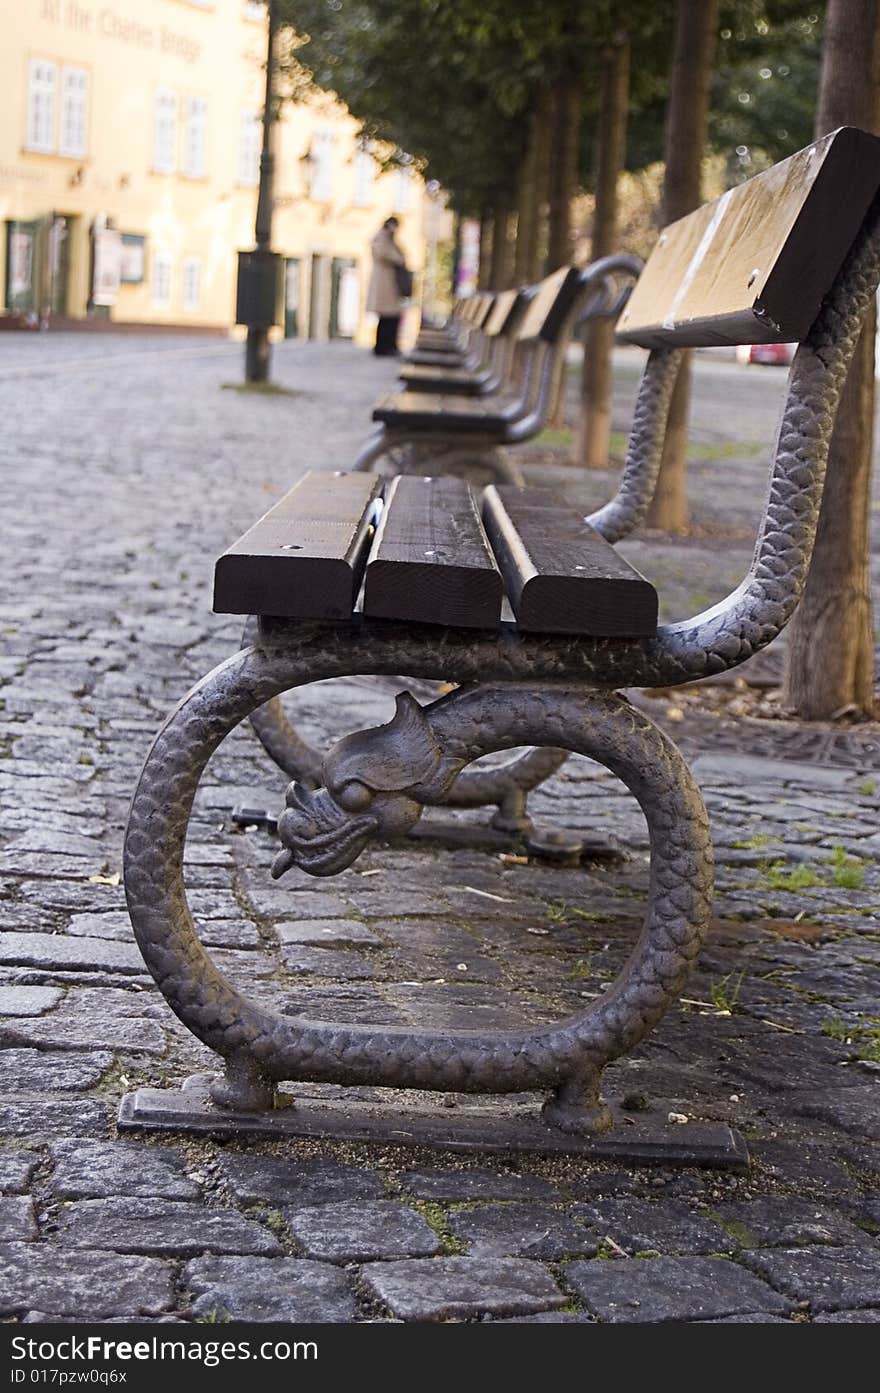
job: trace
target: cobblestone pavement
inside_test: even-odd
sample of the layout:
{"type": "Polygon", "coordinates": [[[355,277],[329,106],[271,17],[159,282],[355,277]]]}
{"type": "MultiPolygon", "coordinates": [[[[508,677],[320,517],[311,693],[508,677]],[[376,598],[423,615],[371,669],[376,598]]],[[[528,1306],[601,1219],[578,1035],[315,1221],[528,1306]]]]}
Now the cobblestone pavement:
{"type": "MultiPolygon", "coordinates": [[[[493,1155],[474,1159],[384,1146],[119,1140],[113,1127],[120,1094],[138,1084],[174,1084],[213,1060],[176,1022],[145,972],[130,932],[119,882],[122,827],[135,778],[157,724],[189,685],[237,646],[238,624],[210,614],[212,560],[305,467],[345,467],[365,431],[370,404],[389,379],[389,368],[346,346],[284,345],[276,354],[279,377],[300,395],[258,398],[220,389],[240,373],[241,349],[213,340],[5,336],[0,343],[2,574],[0,639],[0,1311],[6,1319],[120,1318],[305,1320],[522,1318],[541,1321],[880,1321],[880,1197],[877,1190],[880,932],[880,776],[867,757],[833,765],[704,746],[693,762],[710,808],[719,869],[713,934],[684,1000],[637,1055],[609,1071],[608,1088],[637,1111],[646,1097],[687,1118],[729,1120],[747,1136],[755,1160],[747,1176],[493,1155]]],[[[243,728],[216,755],[200,790],[188,850],[189,889],[204,940],[224,972],[263,1001],[321,1017],[447,1025],[543,1022],[583,1006],[619,966],[636,932],[647,883],[646,831],[633,803],[602,770],[576,759],[535,800],[536,815],[616,836],[630,853],[623,865],[570,869],[501,863],[496,853],[433,848],[375,849],[334,882],[271,883],[269,834],[230,827],[229,806],[242,794],[281,803],[284,783],[243,728]]],[[[722,520],[727,539],[635,540],[628,548],[664,587],[668,609],[710,602],[740,577],[765,465],[752,444],[770,439],[780,375],[700,363],[696,438],[705,448],[693,471],[697,516],[722,520]],[[734,439],[735,455],[710,447],[734,439]]],[[[297,715],[315,739],[384,717],[391,688],[349,682],[305,693],[297,715]]],[[[624,428],[636,375],[633,356],[621,358],[617,418],[624,428]]],[[[565,473],[549,460],[534,475],[565,473]]]]}

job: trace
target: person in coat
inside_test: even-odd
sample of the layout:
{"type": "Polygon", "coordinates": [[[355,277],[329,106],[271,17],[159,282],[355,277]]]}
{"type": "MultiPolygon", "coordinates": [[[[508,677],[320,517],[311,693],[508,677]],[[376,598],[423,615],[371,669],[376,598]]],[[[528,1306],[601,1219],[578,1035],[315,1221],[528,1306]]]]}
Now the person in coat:
{"type": "Polygon", "coordinates": [[[378,320],[374,353],[379,356],[394,356],[398,354],[398,335],[403,302],[398,286],[397,273],[399,267],[405,269],[405,257],[394,240],[399,221],[394,217],[388,217],[372,240],[371,247],[373,264],[367,299],[367,309],[377,314],[378,320]]]}

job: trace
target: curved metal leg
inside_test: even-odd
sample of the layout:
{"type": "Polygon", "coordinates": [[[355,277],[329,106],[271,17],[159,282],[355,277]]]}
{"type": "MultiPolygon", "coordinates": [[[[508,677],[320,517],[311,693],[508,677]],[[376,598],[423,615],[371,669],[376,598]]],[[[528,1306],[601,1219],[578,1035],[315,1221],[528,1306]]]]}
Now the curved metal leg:
{"type": "Polygon", "coordinates": [[[588,1134],[608,1128],[609,1118],[598,1091],[604,1065],[634,1046],[673,1004],[700,949],[708,923],[713,873],[708,819],[698,790],[678,751],[658,729],[620,697],[575,687],[509,684],[461,689],[423,709],[407,695],[398,699],[398,714],[388,726],[344,737],[323,763],[326,786],[315,792],[293,787],[278,828],[287,849],[280,854],[316,874],[332,874],[354,860],[369,839],[414,824],[425,804],[440,802],[464,764],[490,751],[526,744],[565,746],[600,761],[628,785],[645,813],[651,836],[650,901],[640,938],[614,984],[583,1012],[538,1030],[424,1032],[406,1027],[361,1026],[280,1016],[245,999],[219,972],[201,945],[186,902],[182,855],[194,795],[206,763],[231,729],[275,694],[314,679],[347,675],[352,661],[332,643],[290,653],[274,648],[244,650],[213,671],[186,697],[154,741],[134,797],[125,842],[125,885],[133,927],[147,965],[174,1012],[194,1034],[227,1061],[227,1077],[214,1093],[220,1105],[265,1107],[275,1081],[298,1080],[474,1092],[552,1089],[546,1115],[549,1124],[588,1134]]]}

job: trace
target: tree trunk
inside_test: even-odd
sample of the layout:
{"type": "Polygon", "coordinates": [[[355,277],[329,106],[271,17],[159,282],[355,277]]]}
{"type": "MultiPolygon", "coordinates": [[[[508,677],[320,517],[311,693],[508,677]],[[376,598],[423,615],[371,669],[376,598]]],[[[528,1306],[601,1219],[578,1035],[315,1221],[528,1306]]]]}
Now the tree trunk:
{"type": "MultiPolygon", "coordinates": [[[[630,52],[629,39],[623,35],[603,50],[601,62],[600,103],[597,143],[595,206],[591,252],[591,261],[612,253],[617,249],[618,180],[625,158],[630,52]]],[[[574,460],[589,467],[607,467],[611,430],[612,378],[611,358],[615,325],[607,318],[588,323],[583,356],[580,415],[574,460]]]]}
{"type": "MultiPolygon", "coordinates": [[[[850,708],[869,715],[873,710],[873,647],[869,569],[869,533],[875,385],[874,352],[875,315],[872,311],[862,331],[841,398],[831,442],[827,475],[814,552],[804,594],[789,630],[785,683],[786,700],[806,719],[827,719],[850,708]]],[[[877,133],[880,128],[880,0],[828,0],[816,130],[817,137],[846,123],[877,133]]]]}
{"type": "Polygon", "coordinates": [[[461,231],[461,217],[457,212],[453,219],[453,241],[451,271],[451,281],[449,289],[451,302],[455,301],[458,296],[459,269],[461,258],[461,246],[462,242],[461,231]]]}
{"type": "Polygon", "coordinates": [[[553,136],[553,89],[544,89],[538,101],[535,138],[536,148],[536,223],[533,249],[534,257],[528,278],[530,284],[541,280],[547,262],[549,238],[549,207],[551,176],[551,155],[553,136]]]}
{"type": "MultiPolygon", "coordinates": [[[[560,76],[554,91],[549,180],[547,275],[572,262],[573,257],[572,203],[577,183],[577,172],[581,111],[581,93],[579,80],[572,72],[560,76]]],[[[559,430],[565,425],[566,367],[564,353],[555,362],[551,387],[551,406],[548,415],[548,426],[559,430]]]]}
{"type": "MultiPolygon", "coordinates": [[[[701,203],[701,168],[706,136],[710,81],[717,40],[719,0],[678,0],[670,93],[665,134],[665,168],[662,215],[664,225],[693,211],[701,203]]],[[[686,486],[687,440],[690,394],[691,356],[688,352],[684,357],[672,398],[657,489],[648,514],[646,525],[672,532],[685,532],[688,521],[686,486]]]]}
{"type": "Polygon", "coordinates": [[[489,288],[496,292],[507,288],[509,277],[509,262],[510,240],[509,234],[510,212],[510,199],[506,190],[496,194],[492,207],[492,219],[493,231],[489,280],[489,288]]]}
{"type": "Polygon", "coordinates": [[[491,279],[491,264],[494,228],[491,209],[485,205],[481,210],[479,224],[479,255],[477,284],[478,290],[485,290],[489,288],[491,279]]]}
{"type": "Polygon", "coordinates": [[[552,144],[549,177],[549,232],[546,270],[548,274],[572,260],[572,231],[571,208],[577,181],[577,165],[581,110],[581,94],[579,78],[573,73],[565,73],[558,79],[553,96],[552,121],[552,144]]]}
{"type": "Polygon", "coordinates": [[[518,287],[530,283],[537,278],[537,247],[541,205],[541,182],[539,178],[539,115],[536,110],[530,117],[528,142],[520,167],[518,187],[517,222],[514,269],[514,282],[518,287]]]}

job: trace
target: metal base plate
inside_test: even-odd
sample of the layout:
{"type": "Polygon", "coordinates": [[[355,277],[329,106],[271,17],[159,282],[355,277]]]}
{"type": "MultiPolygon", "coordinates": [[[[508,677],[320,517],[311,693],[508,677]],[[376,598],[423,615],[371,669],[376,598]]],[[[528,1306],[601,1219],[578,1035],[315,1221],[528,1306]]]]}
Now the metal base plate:
{"type": "Polygon", "coordinates": [[[263,1139],[307,1138],[433,1148],[461,1152],[516,1152],[579,1156],[585,1159],[635,1165],[691,1166],[739,1170],[748,1169],[749,1155],[743,1136],[726,1124],[695,1121],[682,1124],[667,1122],[668,1112],[658,1105],[631,1118],[608,1100],[615,1115],[615,1129],[601,1137],[579,1137],[546,1126],[536,1107],[502,1100],[488,1106],[465,1102],[438,1108],[402,1104],[398,1097],[368,1101],[341,1096],[338,1088],[311,1088],[302,1096],[280,1095],[281,1105],[268,1112],[234,1112],[218,1108],[208,1096],[209,1074],[190,1077],[179,1089],[142,1088],[123,1097],[118,1116],[119,1130],[192,1133],[224,1139],[258,1138],[263,1139]]]}

